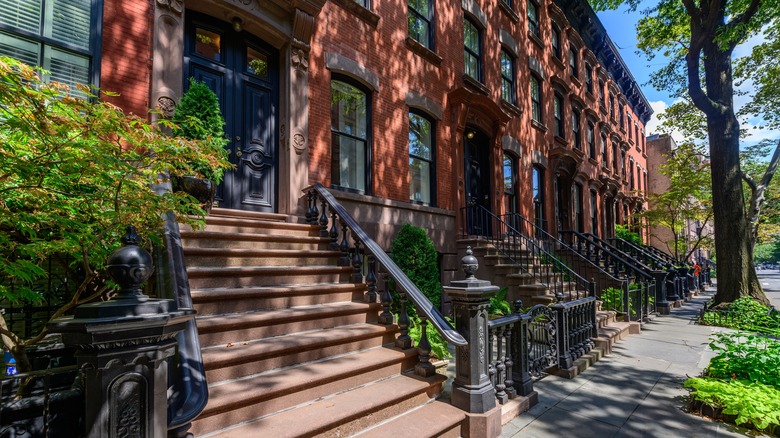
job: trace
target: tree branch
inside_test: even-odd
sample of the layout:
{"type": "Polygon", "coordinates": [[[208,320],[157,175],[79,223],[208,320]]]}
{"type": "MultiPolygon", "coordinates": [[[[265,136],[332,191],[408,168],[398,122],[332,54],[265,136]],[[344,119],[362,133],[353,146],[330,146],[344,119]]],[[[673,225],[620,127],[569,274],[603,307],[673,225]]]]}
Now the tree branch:
{"type": "Polygon", "coordinates": [[[766,201],[765,194],[767,188],[777,170],[777,168],[780,163],[780,141],[778,141],[769,164],[759,184],[756,185],[748,175],[743,175],[744,180],[746,176],[753,182],[747,182],[751,186],[752,194],[750,200],[750,206],[748,212],[748,219],[751,242],[751,247],[755,247],[758,235],[759,222],[761,210],[766,201]]]}

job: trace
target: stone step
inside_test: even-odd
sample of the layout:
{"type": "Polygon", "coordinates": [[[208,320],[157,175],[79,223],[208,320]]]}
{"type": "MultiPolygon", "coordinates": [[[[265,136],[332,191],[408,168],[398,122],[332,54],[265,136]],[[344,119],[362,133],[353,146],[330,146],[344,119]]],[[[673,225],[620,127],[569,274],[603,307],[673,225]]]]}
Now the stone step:
{"type": "MultiPolygon", "coordinates": [[[[416,349],[401,350],[393,348],[378,347],[365,351],[332,357],[324,361],[306,363],[265,373],[209,385],[209,403],[193,424],[191,431],[197,436],[256,419],[325,397],[336,394],[396,375],[412,368],[418,359],[416,349]]],[[[298,423],[310,423],[315,419],[298,415],[298,423]]],[[[270,434],[242,436],[275,436],[270,434]]],[[[381,392],[375,397],[382,398],[381,392]]]]}
{"type": "Polygon", "coordinates": [[[362,324],[354,324],[324,331],[320,330],[289,334],[252,341],[216,345],[202,349],[207,381],[212,382],[238,378],[300,363],[309,362],[347,353],[393,344],[398,329],[396,325],[362,324]]]}
{"type": "Polygon", "coordinates": [[[196,248],[188,247],[183,250],[189,266],[206,266],[217,267],[240,266],[255,266],[259,265],[270,266],[285,266],[294,265],[298,266],[329,265],[335,266],[342,254],[340,251],[318,250],[257,249],[251,248],[196,248]]]}
{"type": "Polygon", "coordinates": [[[238,233],[234,232],[227,233],[207,231],[181,231],[183,248],[240,248],[263,249],[310,250],[324,249],[326,244],[330,243],[331,239],[315,236],[306,236],[238,233]]]}
{"type": "Polygon", "coordinates": [[[296,217],[283,214],[257,212],[241,210],[229,209],[214,207],[207,218],[225,217],[234,218],[246,218],[268,222],[283,222],[298,221],[296,217]]]}
{"type": "Polygon", "coordinates": [[[200,316],[261,310],[266,310],[349,301],[364,301],[365,284],[339,283],[309,283],[309,284],[247,287],[241,288],[221,288],[199,289],[191,291],[194,307],[200,316]]]}
{"type": "Polygon", "coordinates": [[[200,342],[202,347],[231,343],[236,344],[264,338],[305,331],[325,329],[360,323],[376,323],[380,304],[343,302],[311,306],[305,306],[267,311],[261,311],[199,317],[196,318],[200,342]]]}
{"type": "MultiPolygon", "coordinates": [[[[311,225],[303,223],[277,222],[272,222],[264,220],[258,220],[250,218],[215,216],[208,216],[206,219],[206,225],[204,229],[197,231],[214,232],[239,233],[246,234],[277,235],[320,236],[320,225],[311,225]]],[[[180,231],[192,232],[194,231],[189,225],[181,225],[180,231]]]]}
{"type": "Polygon", "coordinates": [[[354,269],[350,266],[319,265],[321,266],[251,266],[229,267],[193,267],[187,269],[191,289],[199,289],[222,287],[248,287],[293,284],[347,282],[354,269]]]}
{"type": "Polygon", "coordinates": [[[457,438],[463,436],[462,429],[466,415],[464,411],[442,401],[432,401],[413,410],[397,416],[374,427],[353,435],[356,438],[418,437],[426,437],[457,438]]]}

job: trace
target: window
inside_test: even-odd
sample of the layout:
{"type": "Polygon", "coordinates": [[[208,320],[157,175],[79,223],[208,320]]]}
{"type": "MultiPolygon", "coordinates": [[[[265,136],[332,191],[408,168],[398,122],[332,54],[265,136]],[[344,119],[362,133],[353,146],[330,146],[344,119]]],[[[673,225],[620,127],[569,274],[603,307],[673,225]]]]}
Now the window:
{"type": "Polygon", "coordinates": [[[625,107],[622,103],[620,106],[619,113],[619,124],[620,128],[625,129],[624,121],[624,117],[625,107]]]}
{"type": "Polygon", "coordinates": [[[607,139],[606,135],[602,133],[601,138],[601,144],[602,162],[602,166],[607,167],[608,167],[608,160],[607,143],[607,139]]]}
{"type": "Polygon", "coordinates": [[[331,170],[332,184],[337,187],[366,194],[369,186],[370,137],[369,133],[370,121],[370,96],[367,90],[360,85],[349,83],[347,78],[338,77],[331,82],[331,170]]]}
{"type": "Polygon", "coordinates": [[[631,141],[633,140],[632,135],[633,134],[631,122],[632,124],[632,122],[630,114],[628,117],[627,130],[629,140],[631,141]]]}
{"type": "Polygon", "coordinates": [[[542,124],[541,99],[540,80],[535,76],[531,74],[530,79],[531,94],[532,120],[542,124]]]}
{"type": "Polygon", "coordinates": [[[573,145],[575,149],[580,150],[582,149],[581,140],[581,133],[580,129],[581,115],[580,109],[574,106],[573,105],[571,117],[572,129],[573,145]]]}
{"type": "Polygon", "coordinates": [[[540,38],[539,22],[538,7],[536,3],[532,0],[527,0],[527,7],[529,32],[535,37],[540,38]]]}
{"type": "Polygon", "coordinates": [[[517,213],[517,208],[516,184],[517,176],[516,167],[514,158],[510,155],[504,153],[503,158],[504,195],[505,209],[505,213],[517,213]]]}
{"type": "Polygon", "coordinates": [[[591,65],[586,63],[585,66],[586,75],[585,79],[586,87],[586,91],[591,94],[593,94],[593,83],[592,78],[593,74],[593,70],[591,65]]]}
{"type": "Polygon", "coordinates": [[[542,229],[546,229],[544,218],[544,204],[545,202],[543,176],[543,169],[538,166],[533,166],[532,173],[532,189],[534,208],[534,222],[536,226],[542,229]]]}
{"type": "Polygon", "coordinates": [[[408,28],[409,36],[430,50],[434,50],[434,33],[433,20],[434,12],[432,0],[408,0],[408,28]]]}
{"type": "Polygon", "coordinates": [[[635,141],[636,141],[638,145],[640,140],[639,134],[639,130],[638,125],[635,124],[634,126],[635,134],[635,141]]]}
{"type": "Polygon", "coordinates": [[[473,22],[467,19],[466,19],[464,24],[465,68],[465,74],[480,82],[481,80],[481,47],[480,34],[479,30],[473,22]]]}
{"type": "Polygon", "coordinates": [[[641,192],[642,190],[642,169],[641,167],[638,163],[636,167],[636,172],[637,190],[641,192]]]}
{"type": "Polygon", "coordinates": [[[606,104],[604,88],[604,82],[600,80],[598,82],[599,90],[599,94],[600,104],[602,108],[606,108],[606,104]]]}
{"type": "Polygon", "coordinates": [[[612,151],[613,173],[614,171],[616,178],[619,170],[618,165],[618,160],[617,145],[613,138],[612,145],[612,151]]]}
{"type": "Polygon", "coordinates": [[[415,112],[409,112],[409,158],[410,180],[410,200],[432,206],[434,197],[434,173],[435,169],[434,165],[435,123],[428,118],[415,112]]]}
{"type": "Polygon", "coordinates": [[[630,159],[628,168],[629,170],[629,184],[630,190],[634,190],[635,189],[634,168],[634,163],[633,159],[630,159]]]}
{"type": "Polygon", "coordinates": [[[614,121],[615,119],[615,99],[614,95],[610,93],[609,100],[609,111],[610,119],[614,121]]]}
{"type": "Polygon", "coordinates": [[[575,46],[570,44],[569,53],[569,71],[570,75],[574,77],[578,77],[578,51],[575,46]]]}
{"type": "Polygon", "coordinates": [[[367,9],[370,7],[370,0],[354,0],[356,3],[362,6],[367,9]]]}
{"type": "Polygon", "coordinates": [[[563,98],[557,91],[554,95],[554,104],[553,113],[555,121],[554,122],[554,134],[560,137],[564,137],[563,110],[563,98]]]}
{"type": "Polygon", "coordinates": [[[553,24],[551,31],[551,42],[552,52],[556,59],[562,59],[561,42],[561,38],[559,29],[553,24]]]}
{"type": "Polygon", "coordinates": [[[619,165],[620,163],[621,169],[621,174],[624,180],[627,178],[626,161],[626,155],[625,151],[621,151],[621,159],[619,165]]]}
{"type": "Polygon", "coordinates": [[[598,230],[598,221],[597,214],[598,196],[596,190],[590,190],[590,209],[591,229],[591,233],[597,234],[598,230]]]}
{"type": "Polygon", "coordinates": [[[502,49],[500,53],[501,85],[501,95],[503,100],[514,105],[517,103],[515,88],[515,83],[514,60],[507,51],[502,49]]]}
{"type": "Polygon", "coordinates": [[[40,66],[50,72],[43,80],[55,81],[68,85],[74,96],[85,96],[76,88],[77,84],[88,85],[98,83],[97,63],[94,58],[96,42],[100,37],[99,31],[101,27],[96,21],[92,0],[32,0],[22,1],[0,0],[0,54],[14,58],[29,65],[40,66]],[[93,29],[99,30],[93,33],[93,29]]]}
{"type": "Polygon", "coordinates": [[[589,158],[596,159],[597,155],[595,137],[595,127],[592,122],[588,122],[587,133],[587,139],[589,151],[589,158]]]}
{"type": "Polygon", "coordinates": [[[581,184],[575,182],[574,187],[574,209],[575,223],[576,231],[581,233],[584,232],[583,198],[582,200],[583,192],[583,188],[581,184]]]}
{"type": "Polygon", "coordinates": [[[512,0],[502,0],[505,5],[511,10],[512,10],[512,6],[513,4],[512,0]]]}

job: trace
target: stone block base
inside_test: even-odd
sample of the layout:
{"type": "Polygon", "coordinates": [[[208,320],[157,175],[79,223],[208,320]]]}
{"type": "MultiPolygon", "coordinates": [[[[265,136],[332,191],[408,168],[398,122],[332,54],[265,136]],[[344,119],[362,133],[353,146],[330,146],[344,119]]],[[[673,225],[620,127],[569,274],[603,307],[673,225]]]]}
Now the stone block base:
{"type": "Polygon", "coordinates": [[[629,334],[640,334],[641,332],[641,323],[636,321],[629,323],[629,334]]]}
{"type": "Polygon", "coordinates": [[[497,406],[486,413],[477,414],[466,413],[466,417],[461,430],[463,438],[495,438],[500,436],[502,424],[502,413],[501,406],[497,406]]]}
{"type": "Polygon", "coordinates": [[[538,403],[538,394],[536,391],[532,391],[528,396],[518,396],[504,404],[500,406],[501,410],[501,421],[502,425],[507,423],[521,414],[525,412],[538,403]]]}

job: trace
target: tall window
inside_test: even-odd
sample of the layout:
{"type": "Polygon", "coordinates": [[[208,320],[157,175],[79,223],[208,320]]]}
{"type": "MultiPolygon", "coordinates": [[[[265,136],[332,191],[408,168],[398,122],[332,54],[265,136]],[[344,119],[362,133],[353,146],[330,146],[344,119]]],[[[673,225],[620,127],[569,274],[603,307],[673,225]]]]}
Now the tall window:
{"type": "Polygon", "coordinates": [[[504,153],[503,158],[504,195],[505,209],[506,213],[517,213],[517,208],[516,184],[517,176],[516,167],[514,158],[510,155],[504,153]]]}
{"type": "Polygon", "coordinates": [[[615,119],[615,99],[614,95],[610,93],[609,100],[609,111],[610,119],[614,121],[615,119]]]}
{"type": "Polygon", "coordinates": [[[572,112],[571,116],[572,130],[573,144],[575,149],[582,150],[580,125],[581,123],[581,113],[578,107],[572,106],[572,112]]]}
{"type": "Polygon", "coordinates": [[[530,33],[538,38],[540,37],[539,20],[538,7],[536,3],[532,0],[527,1],[528,24],[530,33]]]}
{"type": "Polygon", "coordinates": [[[595,127],[593,123],[589,121],[587,128],[587,138],[589,153],[589,158],[596,159],[597,157],[596,143],[595,134],[595,127]]]}
{"type": "Polygon", "coordinates": [[[434,173],[435,169],[434,162],[435,139],[434,122],[422,115],[414,112],[409,112],[409,160],[410,182],[410,200],[428,205],[433,205],[435,182],[434,173]]]}
{"type": "Polygon", "coordinates": [[[370,0],[354,0],[356,3],[362,6],[367,9],[369,8],[370,4],[370,0]]]}
{"type": "Polygon", "coordinates": [[[607,143],[607,139],[606,135],[602,133],[601,136],[601,144],[602,162],[602,166],[607,167],[608,167],[608,158],[607,143]]]}
{"type": "Polygon", "coordinates": [[[554,95],[554,105],[553,109],[554,121],[554,131],[555,135],[560,137],[564,137],[563,109],[563,99],[561,95],[556,92],[554,95]]]}
{"type": "MultiPolygon", "coordinates": [[[[94,60],[96,41],[101,27],[94,16],[93,0],[28,0],[24,1],[0,0],[0,54],[17,59],[29,65],[40,66],[49,71],[44,80],[56,81],[68,85],[75,96],[85,96],[76,88],[77,84],[87,85],[98,83],[97,64],[94,60]],[[92,29],[99,30],[93,34],[92,29]]],[[[98,6],[102,9],[102,1],[98,1],[98,6]]]]}
{"type": "Polygon", "coordinates": [[[600,104],[602,108],[606,108],[606,104],[604,86],[604,82],[600,80],[598,82],[599,92],[599,96],[600,104]]]}
{"type": "Polygon", "coordinates": [[[370,98],[367,89],[359,85],[350,83],[345,79],[332,79],[331,89],[331,176],[333,185],[342,188],[367,194],[369,176],[370,142],[370,98]]]}
{"type": "Polygon", "coordinates": [[[585,78],[586,90],[587,92],[592,94],[593,92],[593,82],[592,78],[593,74],[593,69],[591,65],[586,63],[585,66],[585,72],[586,76],[585,78]]]}
{"type": "Polygon", "coordinates": [[[629,162],[629,167],[628,165],[629,171],[629,184],[630,190],[634,190],[635,189],[634,168],[634,162],[632,158],[629,162]]]}
{"type": "Polygon", "coordinates": [[[478,81],[481,81],[481,47],[480,34],[479,30],[473,22],[467,19],[464,21],[464,41],[465,51],[464,55],[465,65],[465,73],[469,76],[478,81]]]}
{"type": "Polygon", "coordinates": [[[598,234],[598,221],[597,214],[598,196],[596,190],[590,190],[590,209],[591,229],[591,233],[598,234]]]}
{"type": "Polygon", "coordinates": [[[625,151],[621,151],[621,158],[620,162],[621,170],[621,174],[624,180],[627,179],[626,160],[626,155],[625,151]]]}
{"type": "Polygon", "coordinates": [[[501,83],[501,94],[503,100],[512,104],[515,105],[517,101],[515,90],[515,75],[514,60],[508,52],[502,49],[500,53],[501,83]]]}
{"type": "Polygon", "coordinates": [[[542,229],[546,229],[544,218],[544,207],[545,199],[543,177],[543,169],[537,166],[533,166],[532,171],[532,189],[534,208],[534,221],[537,226],[542,229]]]}
{"type": "Polygon", "coordinates": [[[613,171],[617,177],[619,171],[618,164],[619,157],[618,159],[617,145],[613,137],[612,146],[612,153],[613,171]]]}
{"type": "Polygon", "coordinates": [[[576,231],[579,232],[583,232],[584,230],[583,200],[583,188],[581,184],[575,182],[574,187],[574,215],[576,231]]]}
{"type": "Polygon", "coordinates": [[[433,0],[408,0],[408,26],[409,36],[427,48],[433,50],[434,48],[434,34],[433,19],[434,15],[433,0]]]}
{"type": "Polygon", "coordinates": [[[574,45],[570,44],[569,53],[569,71],[570,75],[574,77],[578,77],[578,50],[574,45]]]}
{"type": "Polygon", "coordinates": [[[551,25],[551,42],[552,52],[556,59],[562,59],[561,40],[560,30],[555,25],[551,25]]]}
{"type": "Polygon", "coordinates": [[[532,120],[542,124],[541,100],[541,96],[540,81],[536,76],[532,75],[530,76],[531,100],[531,108],[532,120]]]}
{"type": "Polygon", "coordinates": [[[625,111],[625,107],[622,103],[619,108],[619,124],[620,128],[625,129],[625,124],[624,126],[625,121],[624,120],[625,116],[624,115],[625,111]]]}

